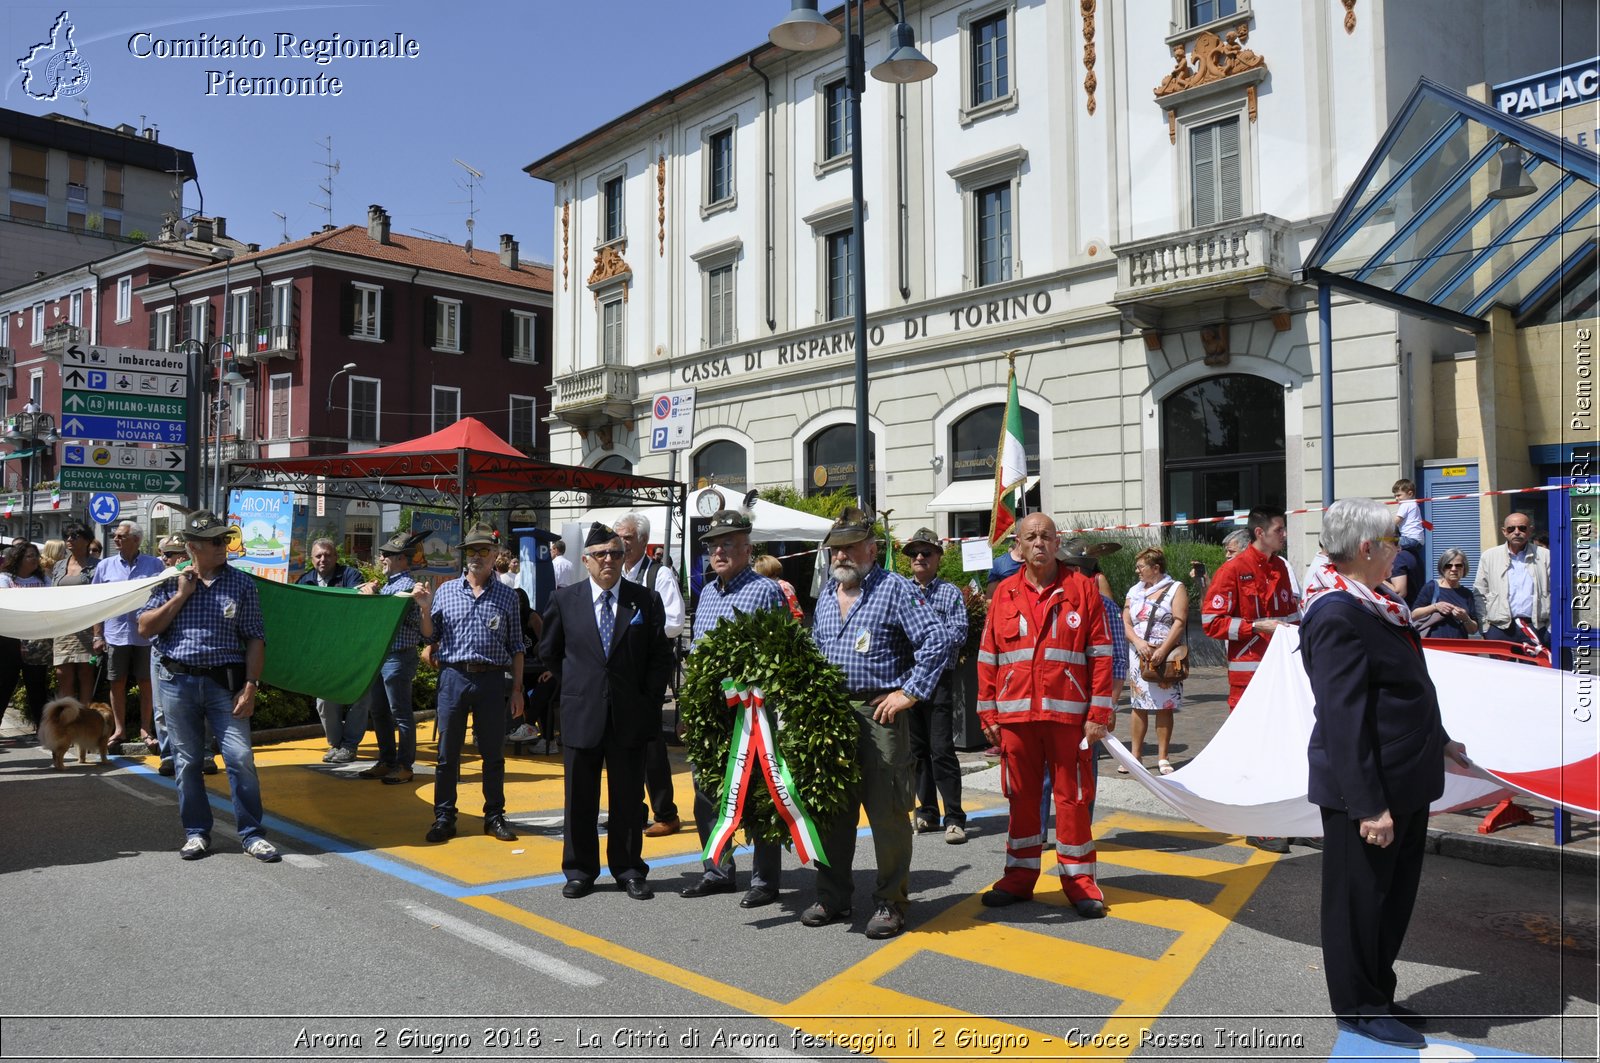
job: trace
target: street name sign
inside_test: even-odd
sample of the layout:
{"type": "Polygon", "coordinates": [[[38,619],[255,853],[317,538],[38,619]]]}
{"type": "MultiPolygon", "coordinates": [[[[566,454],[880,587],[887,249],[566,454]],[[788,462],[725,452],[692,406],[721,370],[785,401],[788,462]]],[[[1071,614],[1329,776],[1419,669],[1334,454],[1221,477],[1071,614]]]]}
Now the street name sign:
{"type": "Polygon", "coordinates": [[[80,415],[64,413],[60,426],[61,433],[66,439],[81,440],[103,440],[173,444],[185,444],[187,440],[186,421],[180,420],[144,419],[133,417],[80,415]]]}
{"type": "Polygon", "coordinates": [[[187,451],[179,448],[147,448],[135,446],[115,446],[80,444],[64,444],[61,450],[61,463],[63,467],[76,467],[106,469],[145,470],[165,472],[183,472],[187,465],[187,451]]]}
{"type": "Polygon", "coordinates": [[[115,371],[144,372],[188,376],[193,368],[192,356],[188,351],[166,352],[73,344],[63,354],[64,373],[70,367],[77,367],[115,371]]]}
{"type": "Polygon", "coordinates": [[[100,468],[64,467],[59,470],[61,488],[71,490],[108,491],[124,493],[171,494],[183,492],[185,480],[182,474],[140,470],[100,468]]]}
{"type": "Polygon", "coordinates": [[[160,372],[135,372],[119,370],[87,369],[65,365],[62,375],[64,390],[91,391],[172,399],[181,399],[187,397],[189,380],[187,374],[167,374],[160,372]]]}

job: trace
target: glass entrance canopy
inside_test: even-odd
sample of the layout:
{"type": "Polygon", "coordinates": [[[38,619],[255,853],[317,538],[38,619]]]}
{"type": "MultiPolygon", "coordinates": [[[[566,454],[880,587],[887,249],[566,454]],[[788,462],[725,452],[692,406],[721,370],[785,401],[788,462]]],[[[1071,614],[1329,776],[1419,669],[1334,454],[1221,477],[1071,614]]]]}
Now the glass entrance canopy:
{"type": "Polygon", "coordinates": [[[1507,306],[1518,320],[1531,316],[1557,321],[1594,308],[1597,281],[1596,234],[1600,219],[1600,155],[1423,78],[1402,107],[1305,263],[1304,278],[1309,283],[1325,283],[1373,301],[1480,331],[1492,307],[1507,306]]]}

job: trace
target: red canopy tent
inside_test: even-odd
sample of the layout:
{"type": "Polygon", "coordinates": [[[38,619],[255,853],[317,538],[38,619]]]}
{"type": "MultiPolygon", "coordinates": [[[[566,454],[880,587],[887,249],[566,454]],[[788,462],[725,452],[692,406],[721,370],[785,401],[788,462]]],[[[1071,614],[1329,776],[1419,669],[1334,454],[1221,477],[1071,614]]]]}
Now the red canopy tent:
{"type": "Polygon", "coordinates": [[[432,434],[385,447],[337,454],[230,462],[229,487],[281,490],[304,494],[423,506],[456,505],[464,526],[473,515],[552,505],[552,492],[572,492],[575,496],[555,503],[587,508],[589,500],[576,495],[590,493],[606,496],[608,504],[682,505],[686,487],[679,483],[623,473],[557,464],[526,456],[478,420],[468,417],[432,434]]]}

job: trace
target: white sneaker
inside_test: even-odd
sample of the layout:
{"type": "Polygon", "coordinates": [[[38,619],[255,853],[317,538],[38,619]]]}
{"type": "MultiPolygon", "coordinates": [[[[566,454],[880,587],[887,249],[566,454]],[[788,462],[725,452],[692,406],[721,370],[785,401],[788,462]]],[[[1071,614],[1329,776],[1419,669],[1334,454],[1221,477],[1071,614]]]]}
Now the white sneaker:
{"type": "Polygon", "coordinates": [[[950,823],[945,828],[945,841],[949,844],[964,844],[967,840],[967,833],[963,825],[956,823],[950,823]]]}
{"type": "Polygon", "coordinates": [[[257,837],[249,842],[244,849],[245,853],[260,861],[269,863],[278,862],[281,858],[279,853],[275,846],[263,837],[257,837]]]}
{"type": "Polygon", "coordinates": [[[508,742],[526,742],[536,740],[538,736],[537,730],[528,723],[524,723],[505,736],[508,742]]]}
{"type": "Polygon", "coordinates": [[[208,838],[202,835],[194,835],[188,837],[179,852],[181,859],[190,861],[202,858],[209,854],[210,842],[208,838]]]}

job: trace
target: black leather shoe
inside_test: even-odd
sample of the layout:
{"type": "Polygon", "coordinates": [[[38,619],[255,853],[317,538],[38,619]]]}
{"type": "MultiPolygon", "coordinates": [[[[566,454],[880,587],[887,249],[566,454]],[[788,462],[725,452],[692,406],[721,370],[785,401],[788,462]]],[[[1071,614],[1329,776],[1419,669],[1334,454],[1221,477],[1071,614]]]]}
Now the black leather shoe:
{"type": "Polygon", "coordinates": [[[622,882],[621,886],[632,900],[647,900],[653,898],[654,892],[644,878],[631,877],[622,882]]]}
{"type": "Polygon", "coordinates": [[[740,908],[753,909],[772,904],[778,900],[779,894],[777,890],[762,886],[753,886],[744,894],[739,903],[740,908]]]}
{"type": "Polygon", "coordinates": [[[1073,902],[1076,913],[1082,918],[1089,919],[1104,918],[1108,912],[1102,899],[1085,898],[1073,902]]]}
{"type": "Polygon", "coordinates": [[[996,888],[989,890],[982,895],[981,902],[983,906],[993,908],[1006,907],[1029,899],[996,888]]]}
{"type": "Polygon", "coordinates": [[[593,892],[594,884],[591,880],[574,879],[566,882],[562,889],[562,897],[569,899],[575,899],[583,897],[593,892]]]}
{"type": "Polygon", "coordinates": [[[680,890],[679,895],[685,898],[694,899],[719,894],[730,894],[736,891],[736,887],[732,880],[724,879],[717,879],[703,876],[697,882],[680,890]]]}
{"type": "Polygon", "coordinates": [[[1275,837],[1247,836],[1246,840],[1248,844],[1262,851],[1277,854],[1286,854],[1290,851],[1288,842],[1285,838],[1275,837]]]}
{"type": "Polygon", "coordinates": [[[516,841],[518,837],[510,828],[503,816],[492,816],[485,820],[483,830],[484,834],[493,836],[498,840],[505,842],[516,841]]]}
{"type": "Polygon", "coordinates": [[[1426,1028],[1429,1022],[1428,1017],[1404,1005],[1397,1003],[1391,1003],[1389,1010],[1391,1015],[1402,1023],[1414,1030],[1420,1030],[1426,1028]]]}
{"type": "Polygon", "coordinates": [[[819,901],[806,909],[801,916],[801,923],[807,927],[821,927],[837,921],[848,919],[852,916],[852,910],[848,908],[840,910],[829,909],[826,905],[819,901]]]}
{"type": "Polygon", "coordinates": [[[443,842],[455,836],[457,832],[454,821],[442,818],[436,820],[426,835],[426,840],[431,843],[443,842]]]}
{"type": "Polygon", "coordinates": [[[1336,1020],[1338,1028],[1381,1043],[1408,1048],[1423,1048],[1426,1043],[1425,1037],[1390,1015],[1364,1017],[1351,1021],[1342,1018],[1336,1020]]]}

